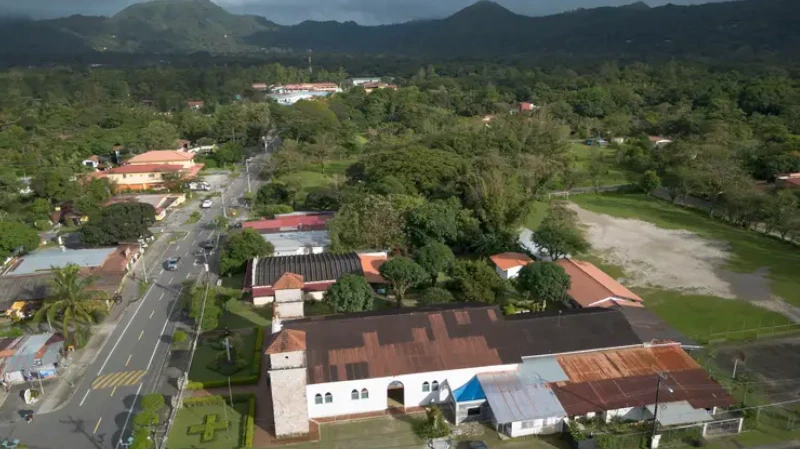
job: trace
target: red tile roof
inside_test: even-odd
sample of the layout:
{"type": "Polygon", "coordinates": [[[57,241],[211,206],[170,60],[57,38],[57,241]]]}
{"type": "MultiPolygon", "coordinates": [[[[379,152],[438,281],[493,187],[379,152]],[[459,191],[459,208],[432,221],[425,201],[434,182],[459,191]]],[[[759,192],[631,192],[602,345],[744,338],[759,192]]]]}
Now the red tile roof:
{"type": "Polygon", "coordinates": [[[141,164],[139,165],[126,165],[110,169],[104,172],[95,172],[102,174],[126,174],[145,173],[168,172],[178,172],[184,169],[181,165],[161,164],[141,164]]]}
{"type": "Polygon", "coordinates": [[[299,289],[303,289],[304,283],[303,276],[298,274],[286,272],[275,283],[272,287],[274,291],[275,290],[299,289]]]}
{"type": "Polygon", "coordinates": [[[134,156],[126,162],[129,164],[138,164],[161,163],[177,161],[182,161],[180,162],[191,160],[195,157],[194,153],[176,150],[153,150],[134,156]]]}
{"type": "Polygon", "coordinates": [[[272,341],[268,346],[265,352],[267,354],[273,354],[307,350],[306,349],[306,332],[290,329],[283,329],[274,336],[272,341]]]}
{"type": "Polygon", "coordinates": [[[379,274],[379,267],[388,260],[386,254],[380,255],[359,254],[358,256],[361,262],[363,273],[368,282],[374,284],[384,284],[388,282],[379,274]]]}
{"type": "Polygon", "coordinates": [[[490,256],[490,258],[500,269],[506,271],[513,268],[528,265],[534,261],[526,254],[514,252],[506,252],[490,256]]]}
{"type": "Polygon", "coordinates": [[[290,216],[267,220],[262,220],[243,222],[243,228],[247,228],[262,232],[276,232],[284,230],[312,230],[316,229],[321,230],[327,228],[327,222],[334,217],[332,214],[316,215],[290,216]]]}
{"type": "Polygon", "coordinates": [[[567,293],[572,299],[583,307],[610,307],[618,305],[642,307],[642,299],[634,293],[609,276],[604,272],[589,262],[572,259],[561,259],[556,262],[563,267],[571,279],[571,285],[567,293]],[[612,297],[619,298],[628,301],[609,301],[599,302],[612,297]]]}

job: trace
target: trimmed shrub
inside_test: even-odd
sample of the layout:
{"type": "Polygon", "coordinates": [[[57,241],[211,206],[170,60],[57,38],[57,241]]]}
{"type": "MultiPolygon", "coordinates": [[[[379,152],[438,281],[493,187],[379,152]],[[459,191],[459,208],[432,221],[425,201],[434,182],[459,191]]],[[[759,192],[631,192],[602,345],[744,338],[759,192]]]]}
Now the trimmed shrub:
{"type": "MultiPolygon", "coordinates": [[[[246,418],[246,422],[244,427],[243,446],[246,449],[253,449],[254,440],[254,420],[256,409],[256,400],[254,395],[247,395],[248,407],[248,414],[246,418]]],[[[236,398],[233,399],[236,401],[236,398]]]]}
{"type": "Polygon", "coordinates": [[[187,408],[209,406],[225,406],[225,400],[222,396],[216,395],[210,395],[210,396],[187,398],[183,399],[183,406],[187,408]]]}
{"type": "Polygon", "coordinates": [[[176,330],[173,335],[172,342],[174,345],[178,345],[186,341],[188,337],[187,333],[181,330],[176,330]]]}
{"type": "Polygon", "coordinates": [[[161,410],[165,404],[165,400],[163,395],[158,393],[152,393],[144,396],[143,397],[140,404],[144,410],[148,410],[157,411],[161,410]]]}

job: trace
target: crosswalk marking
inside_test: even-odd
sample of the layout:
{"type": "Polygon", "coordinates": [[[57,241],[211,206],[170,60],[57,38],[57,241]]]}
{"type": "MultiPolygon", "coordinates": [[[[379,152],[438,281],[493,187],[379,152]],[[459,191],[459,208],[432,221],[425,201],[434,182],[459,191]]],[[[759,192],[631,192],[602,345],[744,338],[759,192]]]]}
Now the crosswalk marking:
{"type": "Polygon", "coordinates": [[[121,386],[133,385],[140,382],[146,373],[146,370],[136,370],[132,371],[116,372],[102,375],[97,377],[92,384],[92,389],[96,390],[121,386]]]}

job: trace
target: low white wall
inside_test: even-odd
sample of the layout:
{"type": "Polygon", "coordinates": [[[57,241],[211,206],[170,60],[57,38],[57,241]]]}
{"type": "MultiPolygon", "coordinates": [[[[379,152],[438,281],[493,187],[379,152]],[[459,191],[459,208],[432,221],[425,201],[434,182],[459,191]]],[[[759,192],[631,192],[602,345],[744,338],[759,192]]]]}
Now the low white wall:
{"type": "Polygon", "coordinates": [[[487,367],[481,367],[456,370],[411,374],[380,378],[307,385],[307,392],[309,417],[314,418],[382,411],[387,409],[387,388],[394,381],[400,381],[404,387],[404,407],[411,407],[425,406],[436,403],[442,403],[448,401],[450,394],[450,388],[457,389],[469,381],[478,373],[487,372],[515,370],[518,364],[487,367]],[[422,392],[423,382],[431,383],[436,380],[439,384],[439,391],[422,392]],[[324,400],[325,393],[331,393],[333,397],[332,403],[315,404],[315,395],[320,394],[324,400]],[[360,399],[360,391],[365,388],[369,391],[369,399],[360,399]],[[351,400],[351,393],[354,389],[359,391],[359,400],[351,400]]]}
{"type": "Polygon", "coordinates": [[[539,419],[527,421],[528,425],[525,429],[523,422],[514,422],[511,426],[510,437],[518,437],[537,434],[549,434],[561,432],[563,424],[563,417],[552,417],[545,419],[539,419]]]}
{"type": "Polygon", "coordinates": [[[253,297],[253,304],[256,306],[260,306],[269,304],[273,302],[274,302],[274,296],[262,296],[260,297],[253,297]]]}

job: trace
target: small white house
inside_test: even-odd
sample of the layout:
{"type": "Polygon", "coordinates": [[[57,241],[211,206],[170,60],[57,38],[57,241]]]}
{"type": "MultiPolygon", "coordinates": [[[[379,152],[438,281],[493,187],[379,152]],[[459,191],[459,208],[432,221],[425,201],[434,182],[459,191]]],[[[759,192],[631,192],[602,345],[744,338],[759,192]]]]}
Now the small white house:
{"type": "Polygon", "coordinates": [[[315,254],[323,253],[331,244],[330,236],[327,230],[316,230],[312,231],[275,233],[269,233],[261,234],[264,239],[272,244],[274,248],[274,256],[285,256],[315,254]]]}
{"type": "Polygon", "coordinates": [[[512,279],[516,278],[523,267],[533,262],[533,260],[526,254],[514,252],[507,252],[493,255],[489,257],[495,265],[497,274],[504,279],[512,279]]]}

